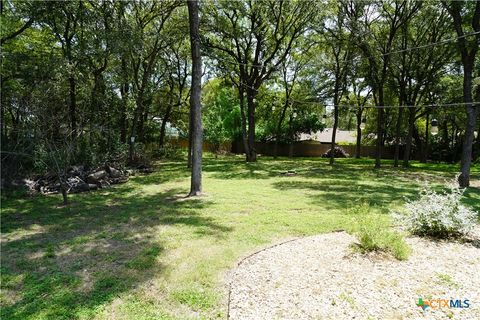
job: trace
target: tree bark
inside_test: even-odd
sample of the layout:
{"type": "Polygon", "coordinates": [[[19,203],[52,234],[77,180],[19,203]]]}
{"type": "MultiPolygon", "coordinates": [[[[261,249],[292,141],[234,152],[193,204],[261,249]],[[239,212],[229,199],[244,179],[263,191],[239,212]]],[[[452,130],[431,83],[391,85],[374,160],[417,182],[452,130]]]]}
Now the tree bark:
{"type": "Polygon", "coordinates": [[[167,109],[164,116],[162,120],[160,132],[159,145],[160,147],[164,146],[166,133],[166,124],[168,121],[169,120],[172,108],[172,106],[170,103],[167,107],[167,109]]]}
{"type": "Polygon", "coordinates": [[[254,100],[255,98],[255,94],[253,89],[247,89],[247,104],[248,110],[247,108],[248,120],[248,152],[246,155],[246,162],[256,162],[256,158],[257,156],[255,146],[255,104],[254,100]]]}
{"type": "Polygon", "coordinates": [[[339,87],[335,88],[334,99],[334,120],[332,136],[331,145],[331,152],[330,157],[329,164],[332,165],[334,164],[335,154],[336,137],[336,133],[338,126],[338,118],[339,114],[338,105],[338,88],[339,87]]]}
{"type": "Polygon", "coordinates": [[[377,111],[377,138],[376,142],[375,163],[375,169],[379,169],[381,166],[381,155],[383,135],[384,119],[384,112],[383,108],[384,104],[384,91],[383,84],[380,84],[379,91],[379,105],[381,106],[377,111]]]}
{"type": "Polygon", "coordinates": [[[465,135],[463,143],[463,147],[461,163],[461,172],[458,178],[459,185],[463,188],[469,187],[470,183],[470,169],[472,161],[473,147],[474,136],[474,132],[476,124],[476,109],[472,102],[471,87],[472,89],[472,78],[473,60],[471,65],[464,65],[464,84],[463,86],[464,102],[469,104],[466,105],[466,109],[467,119],[466,126],[465,135]]]}
{"type": "MultiPolygon", "coordinates": [[[[461,57],[463,68],[463,100],[464,100],[467,118],[463,144],[460,174],[458,178],[459,186],[464,189],[470,185],[470,168],[472,161],[472,156],[474,135],[474,131],[476,124],[477,111],[475,107],[472,103],[472,75],[475,62],[475,57],[479,47],[477,44],[480,39],[480,35],[478,33],[473,40],[477,43],[468,44],[463,28],[465,16],[463,12],[463,2],[451,2],[449,5],[446,1],[442,1],[443,5],[447,9],[453,20],[453,25],[458,37],[457,42],[461,57]]],[[[476,33],[480,32],[480,1],[477,1],[472,17],[471,26],[476,33]]]]}
{"type": "Polygon", "coordinates": [[[394,161],[394,167],[398,167],[399,163],[399,158],[400,150],[399,152],[400,146],[400,134],[404,108],[400,107],[397,121],[396,125],[395,142],[394,161]]]}
{"type": "Polygon", "coordinates": [[[415,123],[415,119],[416,109],[417,108],[411,107],[409,109],[408,131],[408,132],[404,153],[403,165],[404,169],[409,167],[409,163],[411,150],[413,135],[415,123]]]}
{"type": "Polygon", "coordinates": [[[245,101],[243,85],[239,84],[239,99],[240,103],[241,119],[242,140],[244,148],[244,151],[247,157],[250,152],[247,135],[247,120],[245,112],[245,101]]]}
{"type": "Polygon", "coordinates": [[[274,159],[277,159],[278,153],[278,144],[281,131],[281,126],[285,118],[286,113],[288,106],[288,101],[286,101],[283,107],[281,115],[278,123],[277,126],[275,141],[274,148],[274,159]]]}
{"type": "Polygon", "coordinates": [[[77,130],[76,121],[76,85],[75,80],[73,76],[69,76],[69,80],[70,100],[69,111],[71,126],[71,132],[73,137],[77,136],[76,135],[77,130]]]}
{"type": "Polygon", "coordinates": [[[121,61],[123,82],[120,87],[121,97],[122,100],[120,114],[120,119],[119,123],[120,127],[120,139],[122,143],[126,143],[127,137],[127,108],[128,102],[129,86],[126,59],[122,57],[121,61]]]}
{"type": "Polygon", "coordinates": [[[425,137],[425,141],[423,149],[421,162],[424,163],[426,163],[428,158],[429,138],[429,128],[430,130],[429,124],[430,118],[430,114],[427,110],[426,116],[426,120],[425,137]]]}
{"type": "Polygon", "coordinates": [[[192,163],[191,186],[189,196],[196,196],[201,194],[202,190],[202,150],[203,138],[201,112],[201,90],[202,62],[200,48],[199,17],[199,4],[198,0],[190,0],[186,3],[188,4],[191,50],[192,62],[192,85],[190,100],[190,111],[192,122],[192,163]]]}
{"type": "Polygon", "coordinates": [[[356,146],[355,157],[358,159],[360,159],[361,155],[361,147],[362,131],[361,127],[362,119],[362,109],[359,109],[356,114],[356,125],[357,133],[356,142],[356,146]]]}

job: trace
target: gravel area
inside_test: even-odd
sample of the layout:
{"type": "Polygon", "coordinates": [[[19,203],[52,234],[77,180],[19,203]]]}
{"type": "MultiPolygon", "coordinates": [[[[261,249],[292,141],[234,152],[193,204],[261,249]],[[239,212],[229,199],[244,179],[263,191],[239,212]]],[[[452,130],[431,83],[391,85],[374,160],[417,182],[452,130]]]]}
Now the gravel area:
{"type": "Polygon", "coordinates": [[[239,266],[231,272],[229,311],[229,319],[423,319],[480,319],[480,229],[476,228],[473,242],[438,242],[415,237],[405,239],[412,248],[412,253],[408,261],[398,261],[385,255],[373,254],[367,256],[352,252],[350,245],[357,241],[354,237],[344,232],[338,232],[303,238],[268,248],[253,255],[240,262],[239,266]],[[470,308],[449,308],[445,307],[423,311],[416,304],[419,298],[428,299],[469,299],[470,308]]]}

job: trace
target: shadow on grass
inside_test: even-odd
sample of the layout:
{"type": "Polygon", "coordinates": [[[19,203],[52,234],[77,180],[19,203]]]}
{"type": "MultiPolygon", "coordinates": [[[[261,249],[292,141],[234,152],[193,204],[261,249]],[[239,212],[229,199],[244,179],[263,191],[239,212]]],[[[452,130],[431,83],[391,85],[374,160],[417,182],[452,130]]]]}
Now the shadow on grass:
{"type": "Polygon", "coordinates": [[[13,200],[7,205],[15,206],[15,210],[2,214],[2,308],[1,313],[2,319],[26,319],[31,318],[74,319],[80,316],[90,318],[96,314],[97,310],[124,292],[128,291],[165,270],[159,261],[164,251],[164,244],[161,239],[161,230],[170,226],[190,227],[193,234],[220,237],[232,230],[203,215],[199,211],[212,204],[208,199],[190,199],[180,202],[167,200],[186,190],[171,189],[164,192],[145,196],[133,193],[135,186],[124,186],[95,193],[74,195],[71,206],[57,207],[58,197],[39,197],[13,200]]]}
{"type": "Polygon", "coordinates": [[[388,209],[394,201],[402,200],[405,196],[412,197],[417,193],[417,188],[412,185],[412,187],[401,186],[387,186],[383,184],[371,185],[360,184],[352,180],[335,180],[332,184],[320,183],[316,183],[308,181],[282,181],[274,183],[273,186],[279,190],[287,190],[298,189],[308,191],[308,195],[314,204],[325,209],[335,210],[342,209],[346,212],[350,208],[366,203],[371,207],[376,207],[383,213],[388,213],[388,209]]]}

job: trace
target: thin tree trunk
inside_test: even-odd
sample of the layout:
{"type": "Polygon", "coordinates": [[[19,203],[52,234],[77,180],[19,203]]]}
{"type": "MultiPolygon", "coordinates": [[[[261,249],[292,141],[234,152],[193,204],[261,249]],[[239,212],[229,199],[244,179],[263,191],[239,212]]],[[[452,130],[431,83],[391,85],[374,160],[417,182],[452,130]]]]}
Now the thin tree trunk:
{"type": "Polygon", "coordinates": [[[383,85],[381,85],[379,89],[379,104],[383,107],[378,108],[377,113],[377,138],[376,142],[375,163],[375,168],[377,169],[381,167],[381,153],[383,136],[384,118],[384,112],[383,108],[384,102],[384,92],[383,85]]]}
{"type": "Polygon", "coordinates": [[[430,114],[427,110],[426,117],[426,121],[425,136],[425,140],[424,147],[423,149],[421,162],[424,163],[426,163],[428,158],[429,138],[429,128],[430,114]]]}
{"type": "Polygon", "coordinates": [[[394,167],[398,167],[399,163],[399,158],[400,150],[399,152],[400,146],[400,134],[404,108],[400,107],[402,108],[399,108],[399,112],[397,121],[396,125],[395,142],[394,161],[394,167]]]}
{"type": "Polygon", "coordinates": [[[409,110],[408,132],[404,153],[403,166],[406,169],[409,165],[410,155],[414,129],[415,123],[415,118],[416,108],[412,107],[409,110]]]}
{"type": "Polygon", "coordinates": [[[278,144],[281,131],[281,127],[282,123],[284,120],[288,106],[288,103],[287,100],[283,107],[281,115],[278,123],[277,126],[275,141],[274,148],[274,159],[276,159],[278,155],[278,144]]]}
{"type": "Polygon", "coordinates": [[[247,89],[247,102],[248,110],[247,108],[248,118],[248,147],[249,149],[246,158],[246,162],[256,162],[256,158],[257,156],[255,146],[255,105],[254,100],[255,96],[253,90],[254,89],[247,89]]]}
{"type": "Polygon", "coordinates": [[[244,94],[244,90],[242,85],[240,85],[239,90],[240,109],[241,111],[241,122],[242,128],[241,126],[242,134],[242,139],[244,150],[247,158],[250,152],[247,135],[247,121],[245,113],[245,103],[244,105],[245,99],[244,94]]]}
{"type": "Polygon", "coordinates": [[[61,190],[63,202],[63,205],[68,205],[69,201],[68,203],[68,197],[66,188],[64,184],[62,182],[61,186],[61,190]]]}
{"type": "Polygon", "coordinates": [[[202,150],[203,138],[201,112],[201,90],[202,62],[200,48],[199,19],[199,4],[198,0],[190,0],[186,3],[188,4],[190,36],[192,63],[192,85],[190,100],[190,111],[192,122],[192,163],[191,186],[189,196],[196,196],[201,194],[202,190],[202,150]]]}
{"type": "Polygon", "coordinates": [[[170,103],[167,107],[167,109],[164,116],[162,120],[160,131],[159,146],[160,147],[164,146],[166,133],[166,124],[168,121],[169,120],[172,108],[172,106],[170,103]]]}
{"type": "Polygon", "coordinates": [[[120,127],[120,139],[122,143],[127,143],[127,125],[128,125],[126,112],[127,111],[129,88],[127,65],[126,59],[123,56],[121,60],[122,74],[122,83],[120,87],[121,97],[122,100],[120,114],[120,119],[119,123],[120,127]]]}
{"type": "Polygon", "coordinates": [[[361,156],[361,147],[362,131],[361,127],[362,119],[362,109],[360,109],[356,114],[356,126],[357,132],[356,143],[356,147],[355,156],[358,160],[361,156]]]}
{"type": "Polygon", "coordinates": [[[335,154],[336,135],[338,124],[338,117],[339,113],[338,106],[338,88],[335,88],[334,101],[334,120],[332,136],[331,145],[331,150],[329,164],[332,165],[334,164],[335,154]]]}
{"type": "Polygon", "coordinates": [[[74,138],[76,135],[77,130],[76,123],[76,85],[75,80],[73,76],[69,76],[69,80],[70,100],[69,111],[71,126],[71,131],[74,138]]]}

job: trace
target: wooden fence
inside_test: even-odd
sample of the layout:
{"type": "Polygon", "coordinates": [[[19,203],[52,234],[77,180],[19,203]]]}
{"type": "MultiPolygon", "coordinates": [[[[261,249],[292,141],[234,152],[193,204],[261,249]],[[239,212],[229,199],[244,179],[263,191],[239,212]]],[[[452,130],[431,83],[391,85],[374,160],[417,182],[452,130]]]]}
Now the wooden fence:
{"type": "MultiPolygon", "coordinates": [[[[277,156],[289,156],[291,151],[292,157],[320,157],[330,149],[331,145],[329,144],[324,144],[308,142],[296,142],[291,145],[289,144],[278,144],[277,156]]],[[[274,156],[274,143],[272,142],[264,143],[266,142],[256,142],[255,146],[257,153],[270,156],[274,156]]],[[[362,157],[375,157],[376,146],[361,146],[360,153],[362,157]]],[[[386,146],[382,148],[381,155],[383,159],[393,159],[395,148],[392,146],[386,146]]],[[[233,142],[231,151],[234,153],[244,153],[243,143],[240,141],[233,142]]],[[[348,153],[350,157],[355,157],[356,145],[341,145],[340,147],[348,153]]],[[[401,146],[400,151],[400,158],[403,158],[403,149],[401,146]]]]}
{"type": "MultiPolygon", "coordinates": [[[[320,144],[320,143],[301,141],[303,142],[296,142],[291,145],[282,143],[278,144],[277,156],[289,156],[291,151],[292,157],[320,157],[330,149],[330,144],[320,144]]],[[[219,150],[238,154],[244,153],[243,141],[234,141],[221,144],[219,150]]],[[[275,147],[273,142],[256,142],[255,146],[257,153],[269,156],[273,156],[275,147]]],[[[360,152],[362,157],[375,157],[376,146],[361,146],[360,152]]],[[[394,146],[385,146],[382,149],[381,157],[385,159],[394,159],[394,146]]],[[[188,139],[171,139],[167,141],[172,145],[179,148],[188,148],[188,139]]],[[[355,157],[356,145],[341,145],[340,147],[346,151],[350,157],[355,157]]],[[[215,150],[215,146],[207,141],[204,141],[202,150],[211,152],[215,150]]],[[[151,143],[146,146],[147,152],[151,152],[156,149],[158,149],[158,144],[151,143]]],[[[403,159],[403,145],[400,148],[400,159],[403,159]]]]}

